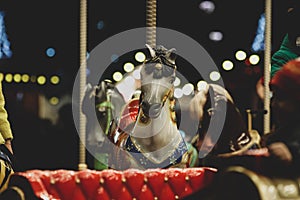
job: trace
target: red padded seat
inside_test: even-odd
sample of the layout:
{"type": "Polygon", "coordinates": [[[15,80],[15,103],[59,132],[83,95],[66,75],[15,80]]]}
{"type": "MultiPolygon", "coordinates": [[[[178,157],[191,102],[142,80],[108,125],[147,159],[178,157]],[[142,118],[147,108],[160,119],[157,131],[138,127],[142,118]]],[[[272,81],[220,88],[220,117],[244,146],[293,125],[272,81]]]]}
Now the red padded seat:
{"type": "Polygon", "coordinates": [[[18,172],[12,175],[9,182],[9,188],[17,189],[19,193],[21,192],[25,199],[62,200],[134,200],[146,200],[150,199],[165,200],[180,199],[206,187],[211,183],[217,170],[213,168],[198,167],[200,168],[185,168],[151,169],[145,170],[129,169],[124,171],[120,171],[109,169],[101,171],[89,170],[75,171],[62,169],[56,170],[31,170],[23,172],[18,172]]]}

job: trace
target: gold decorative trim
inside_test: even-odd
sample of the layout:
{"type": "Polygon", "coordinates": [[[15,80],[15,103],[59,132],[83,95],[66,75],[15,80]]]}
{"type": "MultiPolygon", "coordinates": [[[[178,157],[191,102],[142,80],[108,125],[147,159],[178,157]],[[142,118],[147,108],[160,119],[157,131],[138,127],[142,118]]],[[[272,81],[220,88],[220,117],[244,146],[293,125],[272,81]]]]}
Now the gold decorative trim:
{"type": "Polygon", "coordinates": [[[99,180],[100,184],[104,184],[105,182],[106,181],[102,178],[100,178],[100,182],[99,180]]]}
{"type": "Polygon", "coordinates": [[[76,184],[80,184],[81,181],[80,180],[78,177],[75,177],[75,180],[76,184]]]}
{"type": "Polygon", "coordinates": [[[25,195],[23,191],[18,187],[17,186],[13,186],[9,188],[11,189],[17,192],[17,193],[21,199],[21,200],[25,200],[25,195]]]}
{"type": "Polygon", "coordinates": [[[233,166],[226,169],[225,173],[228,172],[234,172],[246,175],[249,179],[253,182],[257,189],[261,200],[279,199],[278,195],[276,191],[277,190],[272,190],[272,189],[274,186],[270,180],[266,177],[258,174],[252,171],[240,166],[233,166]]]}
{"type": "Polygon", "coordinates": [[[144,183],[147,183],[148,181],[147,177],[144,177],[144,183]]]}
{"type": "Polygon", "coordinates": [[[222,157],[227,158],[225,157],[230,157],[238,155],[241,155],[248,150],[249,150],[249,148],[255,144],[256,144],[260,145],[260,141],[261,139],[259,134],[256,130],[252,130],[249,132],[250,138],[251,136],[251,141],[240,149],[239,150],[228,153],[219,154],[218,157],[222,157]]]}
{"type": "Polygon", "coordinates": [[[126,183],[126,178],[124,177],[122,177],[121,181],[123,182],[121,183],[126,183]]]}

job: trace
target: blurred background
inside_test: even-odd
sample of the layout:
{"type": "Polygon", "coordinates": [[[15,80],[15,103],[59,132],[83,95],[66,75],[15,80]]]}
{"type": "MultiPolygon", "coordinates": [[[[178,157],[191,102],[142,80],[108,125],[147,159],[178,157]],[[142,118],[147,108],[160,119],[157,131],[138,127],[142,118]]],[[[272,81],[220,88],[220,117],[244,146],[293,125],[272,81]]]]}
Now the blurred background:
{"type": "MultiPolygon", "coordinates": [[[[15,138],[13,144],[18,165],[20,170],[35,168],[51,169],[58,168],[67,168],[76,169],[78,161],[78,139],[72,116],[72,91],[75,77],[79,68],[80,4],[79,0],[67,1],[54,0],[48,1],[29,0],[25,1],[0,0],[0,76],[6,101],[6,106],[15,138]]],[[[191,1],[175,0],[157,1],[157,26],[178,31],[192,38],[202,45],[212,58],[219,70],[210,74],[210,83],[217,82],[222,77],[226,88],[233,97],[242,114],[248,109],[262,109],[262,103],[257,96],[255,86],[258,80],[262,76],[264,64],[264,1],[240,0],[217,0],[211,1],[195,0],[191,1]]],[[[88,43],[87,54],[103,41],[112,36],[123,31],[146,26],[146,1],[136,0],[128,1],[114,0],[108,1],[88,0],[88,43]]],[[[111,64],[107,68],[103,78],[109,79],[116,83],[121,83],[126,74],[134,72],[135,67],[141,63],[147,55],[141,50],[123,55],[111,54],[111,64]]],[[[273,2],[272,21],[272,53],[278,49],[285,32],[285,17],[289,5],[286,0],[277,0],[273,2]]],[[[181,99],[193,95],[193,91],[203,83],[193,72],[193,66],[183,69],[179,66],[188,64],[184,59],[178,58],[178,70],[191,82],[182,84],[177,82],[177,98],[181,99]]],[[[261,130],[262,116],[255,116],[253,127],[261,130]]],[[[89,76],[89,68],[86,75],[89,76]]]]}

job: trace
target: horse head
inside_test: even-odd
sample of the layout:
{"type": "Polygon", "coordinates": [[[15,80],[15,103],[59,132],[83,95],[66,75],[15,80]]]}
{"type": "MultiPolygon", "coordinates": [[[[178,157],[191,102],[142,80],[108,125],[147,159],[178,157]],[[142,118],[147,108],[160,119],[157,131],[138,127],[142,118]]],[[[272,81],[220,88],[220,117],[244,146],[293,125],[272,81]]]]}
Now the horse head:
{"type": "Polygon", "coordinates": [[[222,157],[235,155],[252,147],[255,141],[250,134],[248,130],[245,122],[239,110],[234,103],[233,99],[226,89],[218,85],[214,84],[209,84],[208,89],[201,92],[197,95],[196,101],[200,102],[199,113],[201,113],[199,126],[196,145],[199,151],[200,158],[206,156],[208,154],[222,157]],[[218,128],[222,124],[221,130],[218,128]]]}
{"type": "Polygon", "coordinates": [[[168,50],[162,46],[158,46],[157,48],[153,48],[148,45],[146,45],[149,50],[151,55],[150,59],[146,60],[141,68],[141,92],[140,101],[142,110],[144,115],[149,118],[157,118],[160,114],[165,102],[169,98],[173,99],[173,91],[174,87],[173,84],[175,80],[175,73],[176,69],[175,60],[176,56],[173,52],[175,49],[168,50]]]}
{"type": "Polygon", "coordinates": [[[89,86],[86,92],[85,96],[83,100],[83,113],[87,116],[88,130],[89,128],[88,135],[88,143],[94,145],[104,141],[104,137],[106,136],[110,139],[111,135],[110,130],[111,132],[112,126],[116,125],[119,118],[119,114],[123,105],[126,103],[122,95],[111,81],[107,80],[101,80],[99,84],[93,87],[89,86]],[[92,108],[89,110],[85,109],[87,108],[92,108]],[[96,112],[96,115],[91,114],[96,112]],[[95,106],[89,106],[93,104],[95,106]]]}

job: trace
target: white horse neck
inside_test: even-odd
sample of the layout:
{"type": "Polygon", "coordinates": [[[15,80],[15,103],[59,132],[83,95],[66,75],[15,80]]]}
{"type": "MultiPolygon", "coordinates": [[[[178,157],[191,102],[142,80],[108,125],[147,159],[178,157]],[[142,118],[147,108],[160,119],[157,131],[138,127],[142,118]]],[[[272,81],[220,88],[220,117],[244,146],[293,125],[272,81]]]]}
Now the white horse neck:
{"type": "MultiPolygon", "coordinates": [[[[153,119],[149,118],[148,122],[146,123],[141,122],[140,118],[141,118],[143,114],[140,108],[136,123],[131,133],[132,140],[136,146],[141,152],[145,153],[154,152],[166,148],[171,148],[168,150],[174,150],[176,147],[182,140],[180,133],[177,128],[176,122],[172,120],[172,114],[174,115],[176,113],[170,111],[170,100],[166,100],[165,104],[160,114],[157,118],[153,119]]],[[[163,154],[166,155],[166,150],[163,154]]]]}

